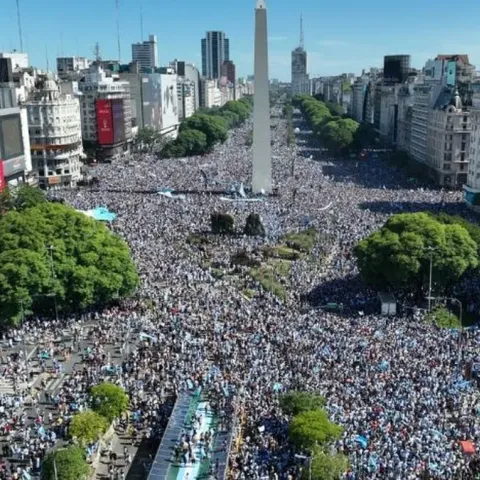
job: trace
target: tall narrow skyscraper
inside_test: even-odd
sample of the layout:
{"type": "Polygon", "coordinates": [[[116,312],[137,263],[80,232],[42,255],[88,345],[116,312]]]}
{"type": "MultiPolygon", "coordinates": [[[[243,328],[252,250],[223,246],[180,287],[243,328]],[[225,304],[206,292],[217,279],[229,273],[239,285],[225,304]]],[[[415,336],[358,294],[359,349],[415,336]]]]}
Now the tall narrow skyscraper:
{"type": "Polygon", "coordinates": [[[292,51],[291,71],[292,75],[292,95],[301,94],[310,94],[310,84],[307,72],[307,53],[304,48],[303,18],[301,16],[300,21],[300,41],[299,46],[292,51]]]}
{"type": "Polygon", "coordinates": [[[229,51],[229,40],[222,31],[207,31],[205,38],[201,40],[202,60],[202,75],[208,79],[218,79],[221,75],[221,67],[224,61],[230,60],[229,51]]]}
{"type": "Polygon", "coordinates": [[[254,108],[253,117],[254,121],[253,132],[253,155],[252,188],[253,193],[272,193],[272,187],[271,135],[270,126],[270,109],[268,63],[267,24],[267,13],[265,0],[257,0],[255,12],[254,79],[254,108]]]}

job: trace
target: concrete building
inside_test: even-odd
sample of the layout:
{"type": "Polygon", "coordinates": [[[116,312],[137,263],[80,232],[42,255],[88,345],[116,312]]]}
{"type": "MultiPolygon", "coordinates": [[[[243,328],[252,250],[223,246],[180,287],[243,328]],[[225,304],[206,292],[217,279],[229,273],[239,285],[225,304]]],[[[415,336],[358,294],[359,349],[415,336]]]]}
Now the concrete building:
{"type": "Polygon", "coordinates": [[[58,86],[51,76],[46,76],[42,79],[37,81],[36,89],[30,93],[26,103],[32,156],[33,168],[37,173],[39,186],[47,189],[65,186],[75,186],[80,179],[83,154],[80,106],[79,99],[72,95],[61,94],[58,86]]]}
{"type": "Polygon", "coordinates": [[[292,91],[292,95],[301,94],[310,94],[310,85],[309,78],[307,72],[307,53],[301,45],[292,51],[291,58],[292,91]]]}
{"type": "Polygon", "coordinates": [[[12,70],[21,69],[26,69],[29,67],[29,63],[28,54],[14,51],[12,52],[0,52],[0,59],[5,59],[9,58],[12,62],[12,70]]]}
{"type": "Polygon", "coordinates": [[[450,187],[462,187],[467,181],[470,145],[470,135],[471,129],[470,112],[463,108],[462,102],[457,88],[444,87],[431,111],[428,129],[427,158],[431,176],[436,180],[439,185],[450,187]]]}
{"type": "Polygon", "coordinates": [[[90,67],[90,60],[84,57],[59,57],[56,59],[57,65],[57,72],[59,79],[66,80],[72,77],[72,75],[79,74],[90,67]]]}
{"type": "Polygon", "coordinates": [[[222,93],[220,89],[216,80],[212,80],[202,79],[201,84],[201,108],[205,108],[220,107],[224,104],[222,102],[223,98],[222,93]]]}
{"type": "Polygon", "coordinates": [[[132,120],[133,125],[142,128],[147,127],[155,129],[163,135],[172,136],[176,136],[179,122],[179,110],[177,94],[177,74],[143,73],[121,73],[119,76],[120,79],[129,83],[130,89],[132,120]]]}
{"type": "Polygon", "coordinates": [[[34,184],[36,179],[32,176],[32,167],[27,112],[23,100],[26,95],[26,87],[14,82],[14,75],[12,65],[12,59],[8,57],[0,58],[0,191],[6,186],[13,187],[21,183],[26,182],[34,184]]]}
{"type": "Polygon", "coordinates": [[[101,159],[117,156],[128,150],[132,139],[132,115],[131,110],[130,87],[128,82],[119,80],[118,77],[110,76],[99,65],[92,65],[78,85],[81,93],[80,101],[82,121],[82,134],[85,148],[90,151],[94,151],[96,156],[101,159]]]}
{"type": "Polygon", "coordinates": [[[236,68],[234,63],[230,60],[227,60],[223,62],[221,70],[221,75],[222,77],[226,77],[231,84],[235,85],[236,83],[236,68]]]}
{"type": "Polygon", "coordinates": [[[398,96],[397,133],[396,143],[397,149],[408,152],[411,144],[411,130],[413,106],[413,84],[404,84],[398,92],[398,96]]]}
{"type": "Polygon", "coordinates": [[[215,79],[219,79],[221,75],[221,68],[224,61],[230,60],[230,55],[229,40],[222,31],[207,31],[205,38],[201,40],[202,66],[202,76],[208,80],[215,79]]]}
{"type": "Polygon", "coordinates": [[[410,55],[388,55],[384,57],[383,82],[386,85],[399,84],[403,84],[407,79],[409,75],[410,71],[410,65],[411,59],[410,55]]]}
{"type": "Polygon", "coordinates": [[[198,69],[192,64],[174,59],[170,64],[177,76],[178,109],[179,111],[179,121],[187,118],[200,108],[200,94],[201,78],[198,69]]]}
{"type": "Polygon", "coordinates": [[[368,76],[359,76],[355,81],[352,86],[351,114],[352,118],[358,122],[362,122],[364,118],[365,97],[369,80],[368,76]]]}
{"type": "Polygon", "coordinates": [[[255,12],[255,33],[254,56],[254,70],[255,86],[254,101],[253,124],[253,150],[252,189],[253,193],[272,193],[272,169],[271,146],[270,111],[269,85],[268,66],[268,44],[267,21],[267,12],[265,0],[257,0],[255,12]]]}
{"type": "Polygon", "coordinates": [[[463,188],[464,188],[464,198],[467,205],[473,210],[479,212],[480,210],[480,109],[473,109],[471,112],[471,119],[472,127],[470,135],[470,142],[469,163],[467,181],[463,188]]]}
{"type": "Polygon", "coordinates": [[[132,61],[138,63],[141,70],[143,72],[151,73],[154,69],[158,67],[158,52],[157,37],[154,35],[150,35],[149,40],[138,43],[132,44],[132,61]]]}

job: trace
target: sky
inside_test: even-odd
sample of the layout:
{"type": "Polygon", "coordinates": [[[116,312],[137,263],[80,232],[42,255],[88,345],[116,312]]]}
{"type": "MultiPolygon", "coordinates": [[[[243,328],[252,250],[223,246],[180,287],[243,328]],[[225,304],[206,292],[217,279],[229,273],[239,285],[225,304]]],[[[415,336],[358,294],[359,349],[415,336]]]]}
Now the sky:
{"type": "MultiPolygon", "coordinates": [[[[480,0],[404,0],[392,2],[385,0],[266,0],[268,12],[269,56],[270,77],[289,82],[291,50],[299,45],[300,15],[303,14],[305,48],[308,54],[308,70],[311,76],[324,76],[345,73],[361,74],[362,69],[382,66],[384,54],[412,54],[412,67],[421,68],[426,60],[440,53],[468,53],[471,61],[480,71],[480,37],[478,29],[480,14],[480,0]]],[[[144,40],[150,33],[158,36],[160,65],[165,65],[175,58],[196,64],[201,69],[201,40],[207,30],[223,30],[230,40],[231,58],[237,66],[237,76],[245,76],[253,73],[253,44],[255,0],[118,0],[122,63],[131,62],[131,44],[141,40],[141,10],[143,14],[144,40]]],[[[46,69],[48,57],[50,69],[55,69],[55,57],[60,56],[85,56],[93,58],[94,45],[98,40],[103,59],[118,59],[115,0],[20,0],[24,50],[29,54],[31,65],[46,69]]],[[[20,50],[16,4],[16,0],[0,0],[0,51],[20,50]]]]}

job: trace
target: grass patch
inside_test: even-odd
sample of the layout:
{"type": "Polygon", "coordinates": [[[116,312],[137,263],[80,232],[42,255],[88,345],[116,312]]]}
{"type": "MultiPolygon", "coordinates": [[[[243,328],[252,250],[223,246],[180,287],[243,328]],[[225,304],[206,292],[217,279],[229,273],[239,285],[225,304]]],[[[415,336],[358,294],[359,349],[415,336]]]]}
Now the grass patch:
{"type": "Polygon", "coordinates": [[[282,241],[284,243],[291,248],[298,251],[303,252],[310,252],[313,248],[316,241],[317,231],[313,226],[303,231],[294,233],[290,233],[283,236],[282,241]]]}
{"type": "Polygon", "coordinates": [[[255,280],[261,284],[264,289],[272,293],[282,300],[286,300],[286,291],[284,286],[278,282],[272,269],[266,268],[252,268],[249,272],[250,276],[255,280]]]}
{"type": "Polygon", "coordinates": [[[283,259],[272,259],[269,263],[269,264],[272,268],[274,272],[277,276],[285,277],[289,276],[292,264],[292,261],[283,259]]]}
{"type": "Polygon", "coordinates": [[[269,258],[278,258],[293,261],[298,260],[301,256],[300,252],[292,248],[281,245],[274,245],[276,246],[268,245],[264,245],[262,249],[264,257],[269,258]]]}
{"type": "Polygon", "coordinates": [[[243,295],[248,298],[251,299],[253,299],[254,298],[256,294],[254,290],[250,289],[246,289],[243,291],[243,295]]]}
{"type": "Polygon", "coordinates": [[[189,233],[186,242],[191,245],[206,245],[210,243],[210,240],[204,235],[199,234],[195,233],[189,233]]]}
{"type": "Polygon", "coordinates": [[[212,276],[218,279],[221,279],[225,274],[224,270],[217,268],[211,268],[212,276]]]}

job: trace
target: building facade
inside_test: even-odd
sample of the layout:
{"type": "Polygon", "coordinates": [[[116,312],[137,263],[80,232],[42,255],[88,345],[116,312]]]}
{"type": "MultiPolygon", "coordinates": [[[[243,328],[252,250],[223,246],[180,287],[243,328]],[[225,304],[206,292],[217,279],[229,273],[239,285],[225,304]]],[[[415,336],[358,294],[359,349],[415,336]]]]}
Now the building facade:
{"type": "Polygon", "coordinates": [[[471,117],[472,128],[470,134],[470,141],[469,164],[468,168],[467,181],[463,188],[464,188],[464,198],[468,207],[475,211],[480,212],[480,109],[475,108],[471,112],[471,117]]]}
{"type": "Polygon", "coordinates": [[[21,69],[27,69],[29,66],[29,61],[28,54],[14,51],[12,52],[0,52],[0,58],[8,59],[7,58],[11,59],[12,65],[12,70],[21,69]]]}
{"type": "Polygon", "coordinates": [[[309,78],[307,72],[307,53],[303,47],[297,47],[292,51],[291,58],[292,91],[292,95],[301,94],[310,94],[310,83],[309,78]]]}
{"type": "Polygon", "coordinates": [[[163,135],[175,136],[178,128],[179,120],[179,111],[177,91],[177,74],[146,73],[120,73],[120,79],[126,82],[130,85],[130,93],[133,125],[143,128],[147,127],[155,129],[163,135]]]}
{"type": "Polygon", "coordinates": [[[152,72],[152,70],[158,67],[158,48],[157,39],[156,35],[150,35],[149,40],[138,43],[132,44],[132,61],[137,62],[142,72],[152,72]]]}
{"type": "Polygon", "coordinates": [[[202,76],[208,80],[221,78],[221,69],[223,62],[230,60],[230,55],[229,40],[222,31],[207,31],[205,38],[201,40],[202,66],[202,76]]]}
{"type": "Polygon", "coordinates": [[[388,55],[384,57],[384,63],[383,78],[384,84],[388,85],[395,84],[403,84],[407,79],[409,75],[410,71],[410,67],[411,59],[410,55],[388,55]]]}
{"type": "Polygon", "coordinates": [[[81,169],[83,156],[81,120],[79,99],[73,96],[61,94],[57,84],[51,77],[47,77],[43,80],[38,81],[36,90],[31,92],[26,103],[27,109],[33,168],[37,173],[39,186],[47,189],[65,186],[74,186],[81,178],[81,169]]]}
{"type": "Polygon", "coordinates": [[[222,77],[226,77],[228,81],[229,82],[234,85],[236,84],[236,68],[234,63],[230,60],[227,60],[223,62],[221,70],[221,75],[222,77]]]}
{"type": "Polygon", "coordinates": [[[79,74],[90,67],[90,60],[84,57],[59,57],[56,59],[57,65],[57,72],[59,79],[66,80],[72,77],[72,75],[79,74]]]}
{"type": "Polygon", "coordinates": [[[201,108],[205,108],[220,107],[224,104],[222,102],[223,98],[222,93],[220,89],[216,80],[212,80],[202,79],[201,84],[201,108]]]}
{"type": "Polygon", "coordinates": [[[362,122],[364,118],[364,111],[365,97],[368,84],[369,80],[368,77],[361,76],[356,79],[352,86],[351,114],[352,118],[358,122],[362,122]]]}
{"type": "Polygon", "coordinates": [[[110,158],[119,155],[128,150],[132,139],[132,119],[130,93],[130,86],[128,82],[119,80],[118,77],[108,76],[102,67],[93,64],[82,80],[78,84],[81,93],[80,102],[82,122],[82,136],[86,148],[93,150],[100,159],[110,158]]]}

